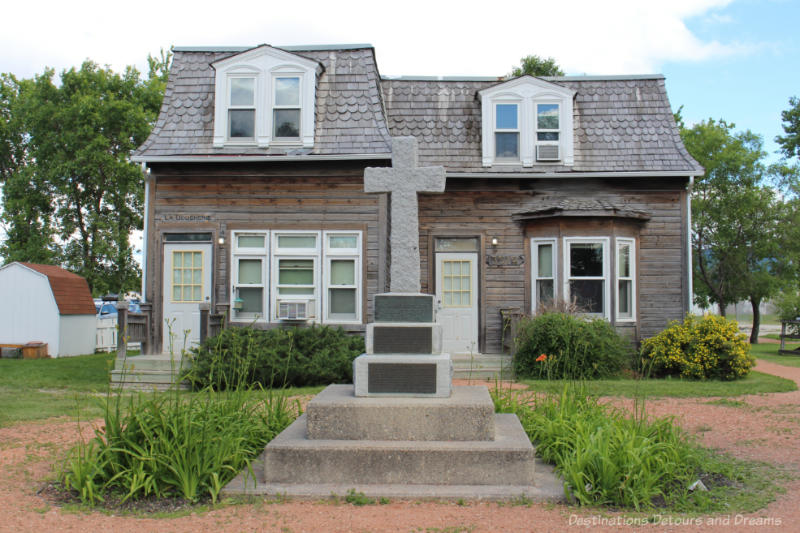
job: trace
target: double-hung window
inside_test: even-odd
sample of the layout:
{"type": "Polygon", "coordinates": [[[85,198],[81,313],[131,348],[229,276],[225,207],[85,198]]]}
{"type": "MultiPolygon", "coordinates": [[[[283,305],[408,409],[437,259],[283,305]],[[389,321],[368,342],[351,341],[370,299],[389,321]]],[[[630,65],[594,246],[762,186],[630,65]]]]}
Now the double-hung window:
{"type": "Polygon", "coordinates": [[[326,322],[360,322],[361,298],[360,292],[361,280],[359,279],[361,271],[361,263],[360,254],[361,246],[359,233],[347,232],[329,232],[324,232],[325,246],[325,272],[324,279],[325,283],[324,292],[326,301],[324,318],[326,322]]]}
{"type": "Polygon", "coordinates": [[[556,239],[534,239],[532,242],[532,251],[534,256],[532,276],[533,275],[534,302],[533,309],[535,310],[550,305],[555,297],[556,279],[556,275],[557,243],[556,239]]]}
{"type": "Polygon", "coordinates": [[[520,151],[519,108],[519,104],[515,103],[499,103],[495,105],[495,158],[498,160],[519,161],[520,151]]]}
{"type": "Polygon", "coordinates": [[[547,104],[540,103],[536,105],[537,110],[536,119],[537,142],[547,141],[554,142],[559,142],[559,104],[545,103],[547,104]]]}
{"type": "Polygon", "coordinates": [[[274,80],[273,131],[273,137],[277,140],[297,140],[300,136],[300,116],[301,112],[300,103],[301,94],[300,87],[300,77],[292,76],[275,76],[274,80]]]}
{"type": "Polygon", "coordinates": [[[616,318],[620,321],[635,321],[635,243],[633,239],[626,239],[618,238],[616,242],[616,267],[617,271],[616,318]]]}
{"type": "Polygon", "coordinates": [[[289,231],[282,231],[273,233],[273,286],[273,319],[279,320],[295,316],[306,319],[318,317],[320,251],[319,232],[289,231]],[[301,308],[303,314],[296,314],[301,308]]]}
{"type": "Polygon", "coordinates": [[[233,251],[232,294],[233,302],[231,318],[235,320],[248,320],[265,321],[267,317],[266,291],[268,240],[266,232],[234,232],[232,237],[233,241],[233,251]]]}
{"type": "Polygon", "coordinates": [[[608,317],[609,290],[608,265],[608,238],[566,238],[565,243],[565,293],[567,301],[573,301],[582,310],[588,314],[594,314],[608,317]]]}
{"type": "Polygon", "coordinates": [[[255,137],[256,111],[256,78],[249,76],[234,76],[229,78],[228,125],[228,139],[233,140],[252,141],[255,137]]]}

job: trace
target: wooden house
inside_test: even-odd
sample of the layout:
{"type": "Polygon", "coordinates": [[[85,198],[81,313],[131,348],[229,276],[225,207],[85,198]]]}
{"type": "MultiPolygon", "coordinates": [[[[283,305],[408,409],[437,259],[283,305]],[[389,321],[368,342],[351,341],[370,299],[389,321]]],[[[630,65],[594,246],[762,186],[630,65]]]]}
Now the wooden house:
{"type": "Polygon", "coordinates": [[[502,312],[532,312],[553,299],[575,302],[586,312],[603,318],[637,338],[653,335],[686,312],[691,304],[690,201],[692,179],[703,172],[681,144],[661,75],[492,78],[384,77],[379,73],[374,49],[368,45],[277,47],[263,45],[252,48],[208,47],[176,48],[162,109],[154,130],[132,159],[146,165],[144,296],[153,305],[154,345],[165,347],[171,333],[195,340],[199,330],[198,303],[207,302],[232,323],[266,328],[308,320],[361,332],[372,318],[372,295],[388,290],[388,234],[401,220],[389,220],[386,196],[363,193],[364,168],[391,165],[391,137],[412,135],[418,140],[420,165],[444,165],[448,179],[444,195],[419,195],[422,291],[437,295],[446,353],[493,353],[502,350],[502,312]]]}

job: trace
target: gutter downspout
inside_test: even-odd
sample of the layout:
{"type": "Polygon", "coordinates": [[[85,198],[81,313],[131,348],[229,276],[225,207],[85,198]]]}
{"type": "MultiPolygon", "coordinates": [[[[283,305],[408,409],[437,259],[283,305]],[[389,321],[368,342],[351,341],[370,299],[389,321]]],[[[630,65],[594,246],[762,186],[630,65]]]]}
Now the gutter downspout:
{"type": "Polygon", "coordinates": [[[149,177],[149,170],[147,167],[146,163],[142,162],[141,167],[145,182],[144,199],[144,210],[143,225],[142,248],[142,283],[141,287],[142,301],[147,302],[146,282],[147,278],[147,249],[148,227],[149,201],[149,190],[150,186],[149,177]]]}
{"type": "Polygon", "coordinates": [[[692,222],[691,199],[694,182],[694,177],[693,175],[689,177],[689,183],[687,187],[687,216],[688,220],[687,225],[687,251],[688,287],[688,311],[691,312],[693,308],[693,272],[692,249],[692,222]]]}

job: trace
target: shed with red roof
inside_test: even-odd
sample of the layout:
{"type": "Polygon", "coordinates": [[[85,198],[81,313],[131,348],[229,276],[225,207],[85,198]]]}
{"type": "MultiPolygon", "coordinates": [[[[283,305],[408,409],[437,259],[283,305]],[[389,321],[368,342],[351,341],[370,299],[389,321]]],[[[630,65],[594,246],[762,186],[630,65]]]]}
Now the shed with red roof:
{"type": "Polygon", "coordinates": [[[0,344],[25,344],[36,341],[47,343],[49,356],[56,357],[94,353],[96,338],[96,311],[88,284],[85,278],[56,266],[17,262],[0,267],[0,344]]]}

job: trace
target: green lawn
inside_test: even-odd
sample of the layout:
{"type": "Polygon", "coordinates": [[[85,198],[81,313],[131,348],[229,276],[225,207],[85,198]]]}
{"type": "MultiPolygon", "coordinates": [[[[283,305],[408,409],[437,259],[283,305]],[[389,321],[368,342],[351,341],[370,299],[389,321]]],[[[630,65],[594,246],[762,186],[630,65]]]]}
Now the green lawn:
{"type": "Polygon", "coordinates": [[[108,373],[115,357],[113,353],[51,359],[24,360],[20,359],[0,359],[0,428],[19,421],[34,420],[63,415],[78,416],[78,406],[81,406],[81,417],[95,417],[101,414],[99,406],[93,399],[96,395],[106,390],[108,383],[108,373]]]}
{"type": "MultiPolygon", "coordinates": [[[[800,367],[800,356],[790,355],[782,355],[778,353],[780,345],[769,343],[762,343],[755,345],[751,345],[751,353],[759,359],[787,366],[800,367]]],[[[787,343],[786,349],[797,349],[800,345],[796,343],[787,343]]]]}
{"type": "MultiPolygon", "coordinates": [[[[721,381],[696,381],[673,378],[637,380],[631,379],[609,379],[588,381],[584,382],[587,393],[592,396],[611,396],[634,397],[644,393],[649,397],[731,397],[746,394],[797,391],[797,385],[790,380],[758,372],[752,372],[742,380],[725,382],[721,381]]],[[[565,380],[522,380],[532,390],[543,392],[562,392],[565,380]]]]}
{"type": "MultiPolygon", "coordinates": [[[[100,403],[108,391],[109,372],[114,363],[115,353],[49,359],[28,360],[16,359],[0,359],[0,428],[19,422],[43,419],[58,416],[79,416],[84,419],[102,416],[103,410],[100,403]]],[[[290,388],[285,392],[291,396],[316,394],[325,387],[290,388]]]]}

